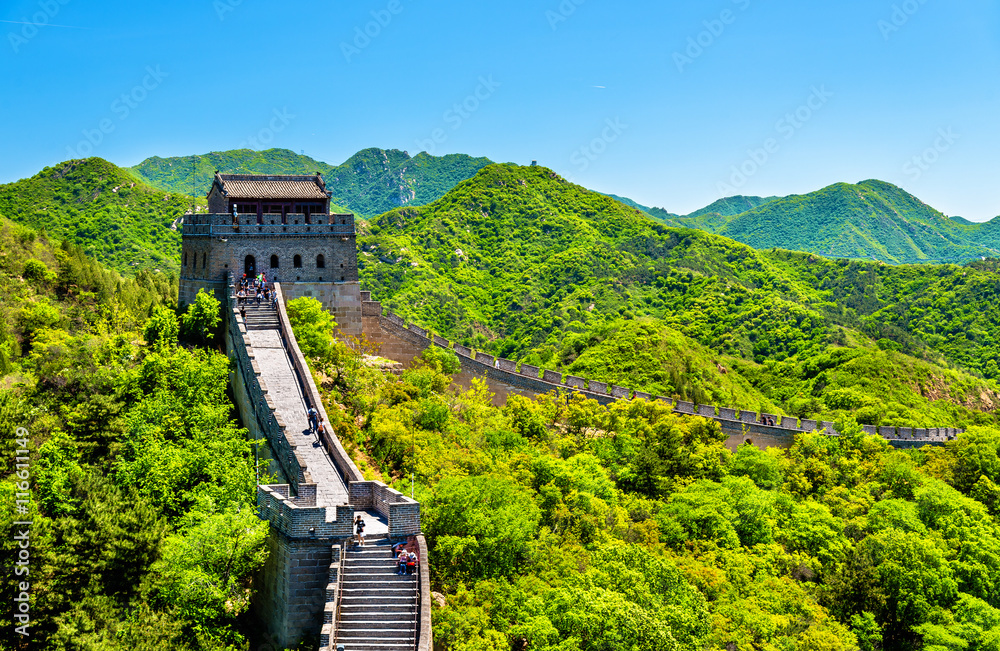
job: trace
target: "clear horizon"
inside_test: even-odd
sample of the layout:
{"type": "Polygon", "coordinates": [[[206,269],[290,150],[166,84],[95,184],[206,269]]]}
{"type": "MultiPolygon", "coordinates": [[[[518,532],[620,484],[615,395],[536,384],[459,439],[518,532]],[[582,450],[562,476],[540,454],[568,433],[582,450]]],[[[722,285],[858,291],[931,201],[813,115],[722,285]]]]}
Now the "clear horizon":
{"type": "Polygon", "coordinates": [[[5,40],[0,65],[9,90],[0,101],[7,119],[0,182],[14,181],[71,158],[98,156],[125,167],[153,156],[182,156],[242,148],[286,148],[336,166],[367,147],[484,156],[498,162],[539,163],[586,187],[684,215],[731,194],[770,196],[808,193],[838,182],[854,183],[872,178],[894,183],[945,214],[980,222],[1000,215],[997,150],[998,81],[988,73],[1000,62],[1000,8],[984,0],[951,5],[924,0],[901,0],[806,6],[785,1],[723,0],[672,6],[643,2],[612,6],[588,0],[477,6],[448,2],[431,7],[402,0],[373,0],[340,7],[311,1],[257,4],[242,0],[181,0],[168,6],[137,6],[117,0],[86,5],[68,0],[14,0],[0,15],[5,40]]]}

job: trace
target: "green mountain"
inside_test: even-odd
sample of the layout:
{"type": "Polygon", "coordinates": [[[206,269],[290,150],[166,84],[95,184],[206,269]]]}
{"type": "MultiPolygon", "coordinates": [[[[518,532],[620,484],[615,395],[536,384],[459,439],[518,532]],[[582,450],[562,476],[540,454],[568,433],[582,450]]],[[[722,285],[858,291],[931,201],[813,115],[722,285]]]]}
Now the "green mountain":
{"type": "Polygon", "coordinates": [[[976,243],[993,251],[1000,250],[1000,216],[987,222],[973,224],[967,227],[970,233],[970,236],[976,243]]]}
{"type": "Polygon", "coordinates": [[[731,217],[767,204],[779,199],[781,197],[763,197],[738,195],[736,196],[720,199],[714,202],[708,206],[684,216],[685,219],[692,219],[708,215],[719,215],[725,217],[731,217]]]}
{"type": "Polygon", "coordinates": [[[809,194],[786,197],[735,216],[716,232],[761,249],[775,247],[813,252],[836,257],[869,258],[895,263],[961,261],[995,253],[975,243],[968,230],[894,185],[878,181],[870,180],[854,185],[839,183],[809,194]]]}
{"type": "Polygon", "coordinates": [[[644,206],[628,198],[612,194],[608,195],[629,207],[637,208],[656,220],[669,226],[681,228],[695,228],[715,232],[729,222],[732,217],[775,200],[779,197],[735,196],[718,200],[710,205],[687,215],[680,215],[672,213],[662,208],[644,206]]]}
{"type": "Polygon", "coordinates": [[[938,262],[960,262],[997,255],[1000,250],[1000,220],[979,224],[960,217],[949,218],[894,185],[876,180],[868,180],[855,185],[839,183],[812,193],[782,197],[737,196],[721,199],[704,208],[683,216],[674,215],[661,209],[644,207],[626,198],[614,197],[627,205],[634,206],[667,226],[698,229],[726,236],[759,249],[781,248],[852,259],[873,259],[895,264],[938,262]]]}
{"type": "MultiPolygon", "coordinates": [[[[30,520],[32,569],[31,576],[31,646],[44,649],[97,648],[122,650],[141,647],[187,651],[247,647],[249,595],[253,573],[265,562],[267,526],[255,516],[255,454],[246,430],[234,419],[235,406],[226,394],[231,362],[221,351],[178,344],[179,318],[176,312],[177,280],[143,270],[128,278],[102,266],[71,244],[0,218],[0,428],[9,434],[0,440],[0,491],[12,498],[17,489],[31,496],[0,515],[3,555],[17,554],[16,527],[30,520]],[[191,598],[194,583],[211,587],[212,598],[191,598]],[[190,550],[217,550],[201,556],[190,550]]],[[[12,571],[0,578],[3,592],[28,587],[12,571]]],[[[2,613],[0,621],[5,628],[16,626],[12,613],[2,613]]]]}
{"type": "Polygon", "coordinates": [[[437,157],[423,152],[414,157],[403,151],[372,148],[358,152],[340,166],[334,166],[282,148],[259,151],[245,149],[174,158],[150,158],[130,169],[153,186],[175,191],[204,196],[216,170],[226,173],[261,174],[323,174],[334,203],[363,217],[370,217],[404,205],[423,205],[439,198],[459,182],[472,176],[480,169],[491,163],[488,159],[456,154],[437,157]]]}
{"type": "Polygon", "coordinates": [[[998,386],[977,376],[999,379],[1000,342],[991,335],[1000,321],[1000,292],[996,261],[967,266],[892,267],[876,263],[834,261],[789,251],[759,251],[725,238],[692,229],[672,229],[656,223],[641,211],[569,183],[546,169],[494,164],[428,207],[396,209],[373,220],[359,239],[362,282],[383,304],[444,336],[487,351],[546,367],[612,380],[655,393],[778,408],[803,417],[863,411],[866,422],[910,424],[950,421],[974,422],[1000,405],[998,386]],[[651,318],[639,331],[631,322],[651,318]],[[827,385],[843,390],[827,396],[827,385]],[[957,363],[967,371],[948,369],[957,363]]]}
{"type": "Polygon", "coordinates": [[[896,264],[924,262],[958,262],[996,255],[1000,249],[1000,242],[994,227],[954,217],[950,219],[894,185],[876,180],[869,180],[855,185],[839,183],[809,194],[784,197],[737,196],[721,199],[704,208],[684,216],[654,213],[651,209],[641,207],[644,211],[668,226],[694,228],[726,236],[759,249],[781,248],[854,259],[873,259],[896,264]]]}
{"type": "Polygon", "coordinates": [[[51,236],[80,244],[97,260],[119,271],[141,268],[157,268],[169,273],[179,270],[180,233],[177,229],[178,220],[192,205],[192,198],[183,194],[153,188],[126,170],[99,158],[69,161],[46,168],[31,178],[0,186],[0,214],[17,223],[44,230],[51,236]]]}

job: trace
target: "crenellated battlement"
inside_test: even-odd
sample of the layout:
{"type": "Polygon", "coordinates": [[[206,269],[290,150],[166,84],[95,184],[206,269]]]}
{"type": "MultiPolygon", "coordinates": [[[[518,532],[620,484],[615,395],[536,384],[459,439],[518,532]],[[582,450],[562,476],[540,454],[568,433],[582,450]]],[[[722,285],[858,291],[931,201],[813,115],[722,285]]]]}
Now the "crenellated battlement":
{"type": "Polygon", "coordinates": [[[321,507],[316,505],[316,484],[301,484],[296,497],[290,497],[290,487],[286,485],[258,485],[257,496],[258,515],[261,519],[267,520],[279,531],[290,538],[296,539],[305,538],[341,539],[350,537],[352,533],[352,523],[355,507],[348,505],[338,505],[334,507],[321,507]]]}
{"type": "MultiPolygon", "coordinates": [[[[366,300],[363,307],[364,316],[378,316],[382,329],[419,349],[436,346],[451,350],[458,356],[464,371],[489,377],[505,384],[537,393],[559,390],[580,394],[604,404],[631,399],[656,400],[669,406],[678,414],[700,416],[716,420],[728,435],[751,441],[758,437],[790,443],[795,433],[823,431],[830,435],[839,435],[832,422],[798,418],[794,416],[762,413],[737,407],[720,407],[708,404],[700,405],[663,396],[656,396],[628,388],[539,368],[535,366],[493,356],[450,341],[407,321],[389,310],[383,311],[381,304],[375,301],[366,300]]],[[[939,445],[958,436],[963,430],[955,428],[925,428],[864,426],[864,432],[880,436],[896,447],[915,447],[919,445],[939,445]]]]}

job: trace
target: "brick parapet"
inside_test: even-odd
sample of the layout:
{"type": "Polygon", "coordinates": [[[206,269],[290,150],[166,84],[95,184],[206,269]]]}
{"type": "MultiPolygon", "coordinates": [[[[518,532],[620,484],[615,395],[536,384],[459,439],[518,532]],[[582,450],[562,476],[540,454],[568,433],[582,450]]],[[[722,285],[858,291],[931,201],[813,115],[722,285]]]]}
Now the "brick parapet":
{"type": "Polygon", "coordinates": [[[246,330],[235,304],[235,298],[231,292],[227,300],[228,310],[227,349],[236,363],[238,373],[249,401],[249,406],[259,429],[266,437],[274,455],[284,474],[296,489],[306,481],[306,469],[300,462],[296,454],[296,445],[287,438],[285,424],[276,411],[273,400],[267,391],[266,384],[260,378],[261,373],[252,347],[246,336],[246,330]]]}
{"type": "MultiPolygon", "coordinates": [[[[259,485],[257,489],[258,517],[267,521],[279,532],[291,539],[336,539],[347,538],[352,535],[352,521],[354,514],[354,507],[347,505],[339,505],[335,507],[326,507],[316,506],[315,485],[312,485],[311,496],[304,498],[300,496],[293,498],[288,496],[288,485],[259,485]]],[[[307,487],[303,485],[300,490],[307,487]]]]}
{"type": "Polygon", "coordinates": [[[432,651],[432,631],[431,594],[429,572],[430,562],[427,543],[423,535],[417,534],[416,539],[420,564],[419,571],[420,575],[418,596],[419,600],[418,625],[416,651],[432,651]]]}
{"type": "MultiPolygon", "coordinates": [[[[647,393],[575,376],[564,376],[558,372],[523,363],[516,372],[516,362],[492,356],[459,344],[453,344],[442,337],[418,328],[418,332],[426,332],[426,338],[419,342],[424,347],[435,344],[452,350],[458,355],[463,371],[476,375],[483,375],[502,383],[537,393],[548,393],[554,390],[571,391],[605,404],[618,400],[632,398],[652,400],[652,396],[647,393]]],[[[711,405],[696,405],[692,402],[663,397],[656,397],[677,412],[686,415],[699,415],[716,420],[729,429],[734,429],[733,424],[753,426],[749,429],[759,436],[784,440],[796,433],[821,430],[830,435],[839,435],[831,422],[804,419],[800,422],[797,416],[761,413],[729,407],[718,407],[711,405]],[[774,425],[761,420],[771,418],[774,425]]],[[[383,329],[394,334],[413,334],[413,326],[407,327],[405,320],[388,310],[381,320],[383,329]]],[[[934,436],[929,429],[923,436],[920,430],[913,430],[912,440],[933,444],[956,437],[960,430],[937,428],[940,433],[934,436]]],[[[892,427],[892,436],[884,435],[894,446],[899,439],[892,427]]],[[[875,428],[866,426],[864,431],[877,434],[875,428]]]]}
{"type": "Polygon", "coordinates": [[[419,533],[421,529],[420,503],[377,481],[358,481],[349,483],[350,504],[360,510],[374,510],[387,519],[390,538],[402,537],[419,533]]]}

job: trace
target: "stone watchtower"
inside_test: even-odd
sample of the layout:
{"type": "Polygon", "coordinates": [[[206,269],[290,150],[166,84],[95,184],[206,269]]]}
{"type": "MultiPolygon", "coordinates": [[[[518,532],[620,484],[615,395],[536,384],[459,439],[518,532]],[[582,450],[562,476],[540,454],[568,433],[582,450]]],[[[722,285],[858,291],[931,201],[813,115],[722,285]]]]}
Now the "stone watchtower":
{"type": "Polygon", "coordinates": [[[186,215],[182,235],[182,262],[179,299],[181,303],[192,303],[200,288],[213,293],[221,302],[226,300],[226,279],[229,272],[239,279],[245,272],[249,278],[263,272],[269,282],[280,282],[287,300],[305,296],[315,297],[334,315],[344,336],[360,336],[362,332],[360,285],[358,279],[354,214],[330,214],[330,195],[321,174],[310,176],[286,175],[278,176],[221,174],[216,173],[208,195],[208,214],[186,215]]]}

